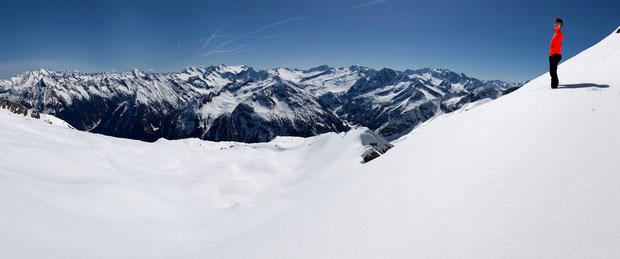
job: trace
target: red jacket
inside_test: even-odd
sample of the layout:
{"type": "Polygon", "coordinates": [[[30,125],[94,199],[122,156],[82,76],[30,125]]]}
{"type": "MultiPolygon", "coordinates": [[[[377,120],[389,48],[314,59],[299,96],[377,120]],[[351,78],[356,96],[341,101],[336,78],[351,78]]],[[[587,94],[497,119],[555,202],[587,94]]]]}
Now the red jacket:
{"type": "Polygon", "coordinates": [[[552,56],[553,54],[557,54],[561,55],[561,49],[563,37],[563,35],[560,29],[555,29],[555,33],[551,41],[551,47],[549,56],[552,56]]]}

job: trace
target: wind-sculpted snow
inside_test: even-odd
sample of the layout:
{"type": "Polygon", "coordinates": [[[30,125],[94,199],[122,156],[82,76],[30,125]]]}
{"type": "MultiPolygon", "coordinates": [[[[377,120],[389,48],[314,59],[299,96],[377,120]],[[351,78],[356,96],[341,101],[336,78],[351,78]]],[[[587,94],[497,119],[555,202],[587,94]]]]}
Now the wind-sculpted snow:
{"type": "Polygon", "coordinates": [[[45,114],[39,120],[0,108],[0,231],[0,258],[48,258],[71,257],[148,258],[172,256],[178,257],[213,243],[245,232],[266,223],[275,216],[301,204],[325,186],[351,176],[362,166],[367,154],[375,152],[384,153],[391,145],[367,128],[358,128],[339,133],[327,133],[307,138],[293,137],[277,137],[265,143],[213,142],[190,138],[179,140],[161,139],[152,143],[95,134],[71,129],[61,120],[45,114]]]}
{"type": "Polygon", "coordinates": [[[247,66],[221,66],[189,67],[178,73],[144,73],[136,69],[123,73],[94,73],[64,72],[41,70],[27,72],[0,82],[0,96],[65,120],[78,129],[114,136],[151,141],[161,138],[176,139],[191,137],[217,141],[265,142],[279,136],[313,136],[321,133],[346,131],[353,126],[365,126],[385,137],[400,133],[439,114],[456,110],[465,104],[478,99],[466,97],[483,87],[488,93],[484,98],[496,98],[505,90],[519,85],[496,81],[482,81],[444,69],[429,69],[398,71],[388,69],[376,70],[359,66],[344,68],[319,67],[303,70],[281,68],[257,71],[247,66]]]}

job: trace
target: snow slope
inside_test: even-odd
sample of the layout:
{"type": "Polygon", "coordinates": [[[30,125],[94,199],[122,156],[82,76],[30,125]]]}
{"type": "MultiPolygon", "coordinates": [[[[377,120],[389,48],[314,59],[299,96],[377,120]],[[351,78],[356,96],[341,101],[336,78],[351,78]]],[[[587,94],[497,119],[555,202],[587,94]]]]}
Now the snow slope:
{"type": "Polygon", "coordinates": [[[599,43],[559,66],[560,88],[551,90],[549,74],[542,75],[513,93],[465,112],[445,115],[435,119],[397,142],[396,146],[382,157],[360,169],[359,173],[338,185],[333,186],[300,210],[292,212],[249,234],[225,241],[194,255],[198,257],[273,258],[584,258],[620,258],[620,123],[620,35],[614,32],[599,43]]]}
{"type": "Polygon", "coordinates": [[[188,253],[211,243],[255,228],[285,210],[296,206],[325,184],[353,174],[361,166],[362,156],[376,149],[369,145],[388,143],[366,128],[355,129],[348,132],[324,134],[309,138],[279,137],[268,143],[250,144],[234,142],[210,142],[197,139],[169,140],[161,139],[154,143],[117,138],[70,129],[65,122],[51,116],[45,116],[40,120],[32,119],[0,109],[0,219],[0,258],[57,257],[149,257],[162,257],[188,253]]]}

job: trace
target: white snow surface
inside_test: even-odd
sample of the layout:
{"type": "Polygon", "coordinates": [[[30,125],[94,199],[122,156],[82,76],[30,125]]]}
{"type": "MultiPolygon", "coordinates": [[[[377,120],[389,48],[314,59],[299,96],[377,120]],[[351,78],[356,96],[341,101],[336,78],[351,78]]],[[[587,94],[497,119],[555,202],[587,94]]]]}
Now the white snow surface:
{"type": "Polygon", "coordinates": [[[560,65],[559,70],[561,85],[559,89],[550,89],[550,78],[547,72],[515,92],[465,112],[449,114],[437,118],[398,140],[394,148],[378,159],[366,165],[348,180],[333,186],[307,205],[251,233],[221,242],[216,246],[199,253],[195,257],[313,258],[615,258],[620,256],[620,158],[620,72],[620,35],[614,32],[601,42],[560,65]]]}
{"type": "Polygon", "coordinates": [[[0,109],[0,232],[0,258],[55,257],[162,257],[182,255],[255,228],[277,215],[300,204],[322,186],[353,174],[361,167],[362,155],[373,149],[368,142],[376,142],[379,137],[366,128],[358,128],[345,133],[330,133],[308,138],[292,137],[279,137],[267,143],[210,142],[197,139],[169,140],[161,139],[154,143],[117,138],[70,129],[62,120],[46,115],[40,120],[29,118],[0,109]]]}
{"type": "Polygon", "coordinates": [[[325,134],[309,138],[279,137],[269,143],[249,144],[191,139],[150,143],[114,138],[31,121],[0,109],[0,257],[13,258],[43,257],[186,258],[558,258],[620,258],[620,120],[620,35],[614,32],[599,43],[559,65],[560,89],[550,89],[548,72],[510,94],[467,110],[438,117],[395,141],[395,146],[382,156],[366,164],[359,164],[360,156],[368,149],[360,142],[368,140],[366,129],[357,129],[344,134],[325,134]]]}

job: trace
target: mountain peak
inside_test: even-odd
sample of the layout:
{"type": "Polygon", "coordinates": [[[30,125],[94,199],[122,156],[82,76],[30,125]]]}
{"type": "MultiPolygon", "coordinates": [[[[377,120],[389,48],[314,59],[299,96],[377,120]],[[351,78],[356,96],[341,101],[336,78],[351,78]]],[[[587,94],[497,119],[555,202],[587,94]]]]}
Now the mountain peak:
{"type": "Polygon", "coordinates": [[[142,73],[139,69],[134,67],[135,68],[132,68],[129,72],[133,75],[137,77],[142,75],[142,73]]]}
{"type": "Polygon", "coordinates": [[[245,65],[240,65],[228,66],[224,64],[223,64],[216,66],[216,71],[218,71],[220,73],[228,73],[237,74],[244,71],[248,69],[249,67],[245,65]]]}
{"type": "Polygon", "coordinates": [[[313,67],[315,68],[311,68],[307,71],[312,72],[321,71],[325,71],[330,69],[330,67],[326,65],[320,65],[322,66],[313,67]]]}
{"type": "Polygon", "coordinates": [[[359,71],[366,70],[369,68],[359,65],[351,65],[353,66],[349,66],[349,70],[354,71],[359,71]]]}
{"type": "Polygon", "coordinates": [[[47,69],[41,68],[40,68],[38,72],[43,75],[49,75],[49,71],[45,70],[47,69]]]}

